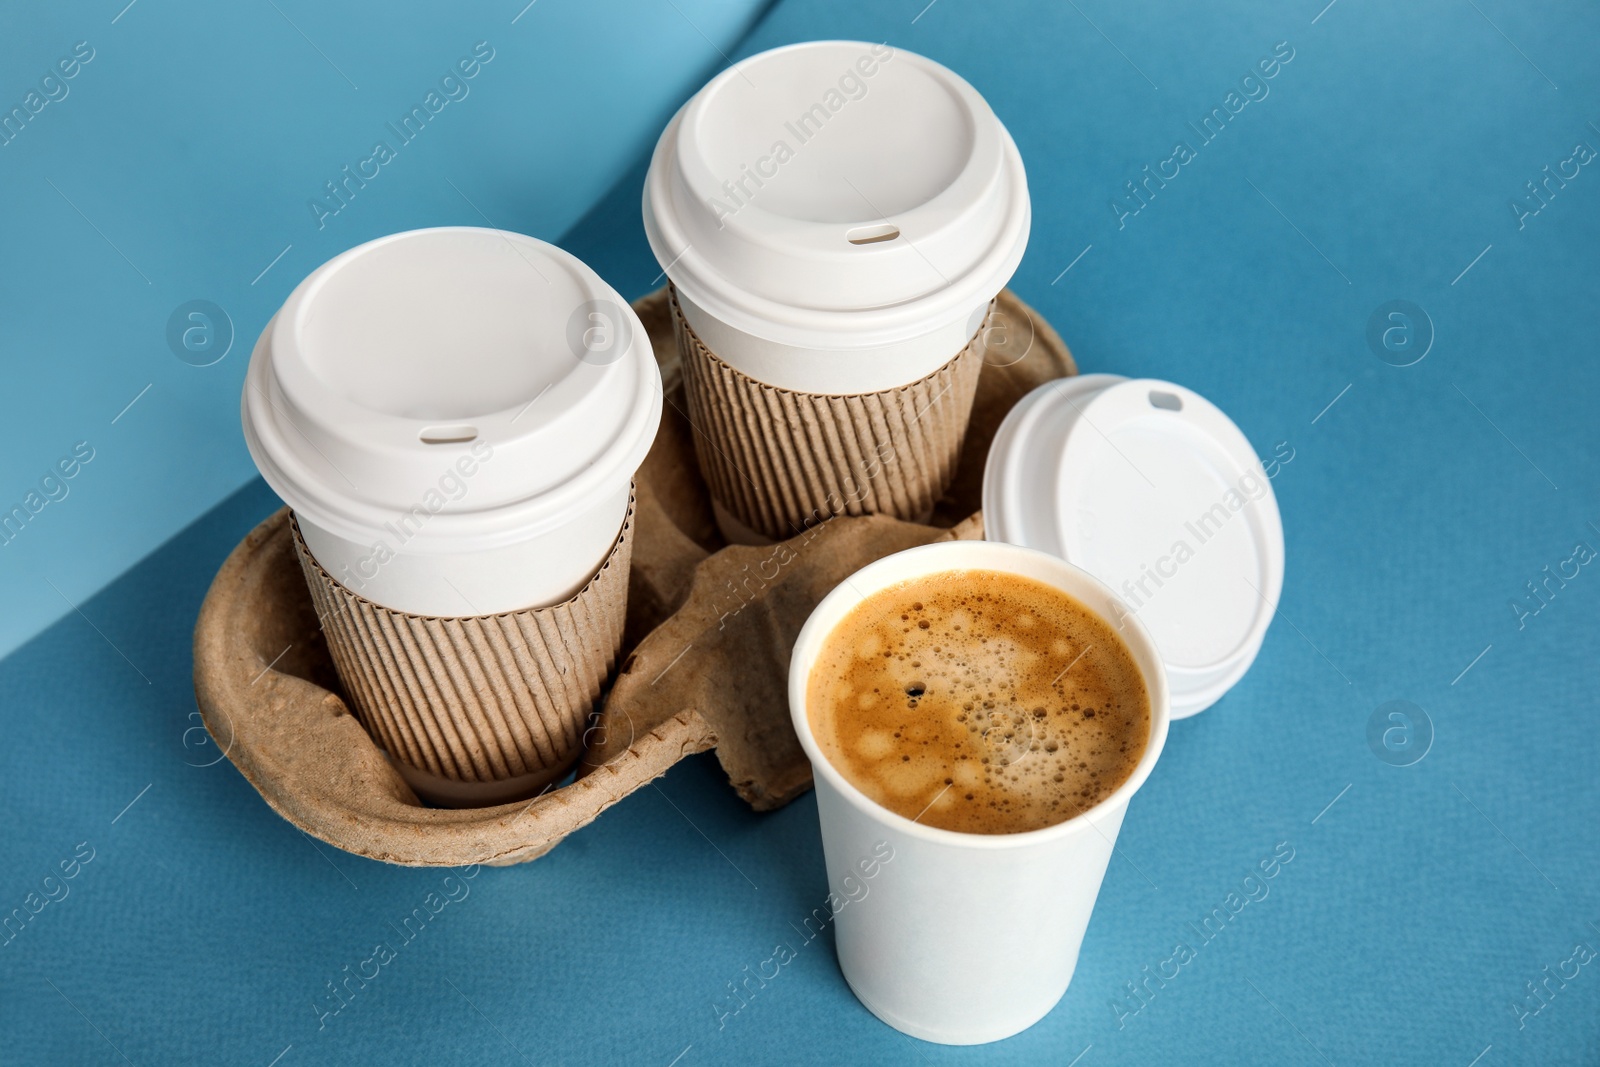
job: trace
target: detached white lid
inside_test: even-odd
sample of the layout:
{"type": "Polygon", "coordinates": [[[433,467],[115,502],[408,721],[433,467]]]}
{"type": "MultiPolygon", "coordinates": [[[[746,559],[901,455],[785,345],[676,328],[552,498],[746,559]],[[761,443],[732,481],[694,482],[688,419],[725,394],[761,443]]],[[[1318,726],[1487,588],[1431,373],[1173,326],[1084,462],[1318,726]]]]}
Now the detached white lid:
{"type": "Polygon", "coordinates": [[[408,551],[447,552],[499,547],[555,528],[631,478],[654,440],[662,405],[661,381],[648,336],[631,307],[589,267],[562,249],[522,234],[474,227],[447,227],[398,233],[358,246],[328,261],[300,283],[265,329],[252,354],[241,403],[246,443],[264,478],[298,515],[332,533],[364,544],[417,505],[429,509],[432,518],[408,543],[408,551]],[[456,465],[465,457],[473,473],[463,479],[456,465]]]}
{"type": "Polygon", "coordinates": [[[1281,594],[1285,555],[1281,518],[1269,480],[1246,437],[1226,415],[1198,394],[1172,383],[1096,373],[1048,382],[1026,395],[1005,418],[990,449],[982,490],[986,537],[1047,551],[1076,564],[1110,586],[1148,628],[1167,668],[1173,717],[1193,715],[1216,701],[1245,674],[1259,650],[1281,594]]]}
{"type": "Polygon", "coordinates": [[[876,346],[904,341],[948,319],[963,318],[1002,289],[1020,262],[1030,228],[1030,206],[1021,156],[1007,131],[978,92],[956,74],[929,59],[881,44],[825,40],[786,46],[742,60],[706,84],[674,117],[657,143],[643,194],[644,223],[651,247],[674,284],[705,312],[746,333],[796,347],[876,346]]]}

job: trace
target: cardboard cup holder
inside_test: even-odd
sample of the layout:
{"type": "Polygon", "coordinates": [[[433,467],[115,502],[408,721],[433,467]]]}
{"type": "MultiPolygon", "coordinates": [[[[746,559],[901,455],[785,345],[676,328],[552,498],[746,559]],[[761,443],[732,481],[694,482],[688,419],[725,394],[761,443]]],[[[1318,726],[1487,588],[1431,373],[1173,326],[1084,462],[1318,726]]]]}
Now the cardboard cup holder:
{"type": "Polygon", "coordinates": [[[981,353],[958,370],[971,376],[970,420],[925,522],[884,515],[845,515],[801,526],[788,540],[761,546],[726,545],[694,453],[704,429],[685,400],[685,377],[667,294],[662,290],[634,304],[661,366],[668,401],[654,445],[636,476],[633,512],[611,557],[590,585],[600,593],[590,620],[554,631],[579,635],[568,701],[559,712],[530,704],[551,743],[548,763],[526,716],[519,734],[504,687],[528,676],[510,635],[531,633],[521,622],[471,620],[362,618],[357,639],[327,624],[326,611],[347,602],[336,588],[308,580],[287,508],[263,520],[226,558],[203,603],[195,630],[195,686],[200,713],[213,740],[275,811],[309,835],[352,853],[410,867],[517,863],[536,858],[686,756],[714,749],[736,792],[757,811],[779,807],[810,788],[811,770],[790,724],[786,696],[788,653],[811,609],[843,578],[874,559],[911,546],[954,537],[982,537],[981,485],[988,446],[1009,408],[1041,382],[1076,373],[1070,354],[1052,329],[1009,291],[999,295],[984,326],[981,353]],[[440,781],[479,784],[565,767],[575,738],[584,746],[570,782],[550,781],[536,797],[486,807],[444,808],[425,805],[394,760],[404,760],[430,777],[414,778],[426,789],[440,781]],[[490,728],[426,746],[412,715],[460,723],[460,708],[480,707],[490,728]],[[366,666],[348,661],[362,643],[392,669],[395,647],[422,649],[421,669],[380,679],[366,666]],[[445,647],[468,650],[478,669],[450,675],[445,647]],[[461,706],[435,704],[442,666],[461,706]],[[381,654],[369,642],[385,635],[402,643],[381,654]],[[614,662],[601,652],[620,631],[614,662]]]}

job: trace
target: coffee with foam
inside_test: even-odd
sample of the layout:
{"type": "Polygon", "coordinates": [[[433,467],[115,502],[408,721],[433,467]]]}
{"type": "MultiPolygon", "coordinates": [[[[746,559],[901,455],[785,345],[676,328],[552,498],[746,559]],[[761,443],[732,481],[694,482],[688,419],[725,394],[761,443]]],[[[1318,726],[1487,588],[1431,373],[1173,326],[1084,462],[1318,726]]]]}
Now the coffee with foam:
{"type": "Polygon", "coordinates": [[[1148,743],[1151,725],[1150,695],[1133,655],[1108,622],[1071,596],[1034,579],[996,571],[966,570],[935,573],[878,591],[857,605],[830,633],[808,679],[806,708],[813,734],[826,758],[856,787],[883,807],[928,826],[970,833],[1003,834],[1040,829],[1074,817],[1110,795],[1131,775],[1148,743]]]}

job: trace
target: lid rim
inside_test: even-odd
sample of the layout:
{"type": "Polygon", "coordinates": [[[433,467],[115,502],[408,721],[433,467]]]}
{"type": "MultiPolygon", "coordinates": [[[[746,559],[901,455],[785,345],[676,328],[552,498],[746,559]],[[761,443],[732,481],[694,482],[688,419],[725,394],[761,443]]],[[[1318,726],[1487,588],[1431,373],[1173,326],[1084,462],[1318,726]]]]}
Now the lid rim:
{"type": "MultiPolygon", "coordinates": [[[[619,437],[617,445],[571,477],[536,494],[470,512],[442,510],[432,514],[426,527],[411,535],[405,549],[425,554],[496,548],[538,536],[566,523],[597,495],[608,482],[631,480],[654,442],[653,431],[619,437]]],[[[282,443],[277,421],[252,418],[248,391],[241,401],[245,442],[263,479],[292,510],[327,531],[358,543],[382,536],[384,526],[417,501],[388,506],[350,500],[326,488],[326,479],[299,462],[283,463],[284,457],[296,454],[282,443]]],[[[656,391],[641,423],[659,424],[663,395],[656,391]]]]}
{"type": "Polygon", "coordinates": [[[928,323],[958,319],[967,305],[995,298],[1019,268],[1031,231],[1031,204],[1024,203],[1012,226],[962,278],[964,283],[941,288],[895,303],[859,308],[821,308],[783,303],[749,292],[704,262],[691,243],[675,230],[669,233],[652,202],[648,183],[643,206],[647,241],[669,280],[704,310],[736,328],[775,343],[804,348],[870,348],[910,340],[924,331],[928,323]],[[671,252],[672,236],[683,251],[671,252]]]}

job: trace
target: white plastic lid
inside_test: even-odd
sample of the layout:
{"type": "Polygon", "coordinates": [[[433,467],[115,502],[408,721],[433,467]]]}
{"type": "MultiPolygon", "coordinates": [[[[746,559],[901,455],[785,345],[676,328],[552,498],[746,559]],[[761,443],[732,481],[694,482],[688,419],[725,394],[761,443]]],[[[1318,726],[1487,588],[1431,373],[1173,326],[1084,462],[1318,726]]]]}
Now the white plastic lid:
{"type": "Polygon", "coordinates": [[[1246,437],[1228,417],[1198,394],[1169,382],[1098,374],[1057,380],[1036,388],[1011,410],[997,433],[988,458],[983,489],[986,537],[1051,552],[1087,570],[1112,588],[1149,629],[1167,667],[1174,718],[1195,714],[1216,701],[1245,674],[1258,652],[1282,591],[1285,552],[1281,520],[1270,482],[1246,437]]]}
{"type": "Polygon", "coordinates": [[[590,268],[563,250],[525,235],[483,228],[447,227],[398,233],[358,246],[325,263],[300,284],[265,329],[252,355],[242,399],[242,419],[247,445],[264,478],[295,512],[333,534],[366,544],[419,505],[432,517],[405,541],[408,552],[456,552],[499,547],[554,529],[630,479],[654,440],[662,405],[661,379],[648,337],[632,308],[590,268]]]}
{"type": "Polygon", "coordinates": [[[908,340],[949,319],[963,318],[1002,289],[1021,260],[1031,221],[1023,162],[1008,132],[978,93],[959,76],[929,59],[881,44],[824,40],[788,46],[749,57],[715,77],[680,110],[658,140],[643,195],[644,225],[653,251],[676,286],[704,311],[749,334],[801,348],[872,347],[908,340]]]}

